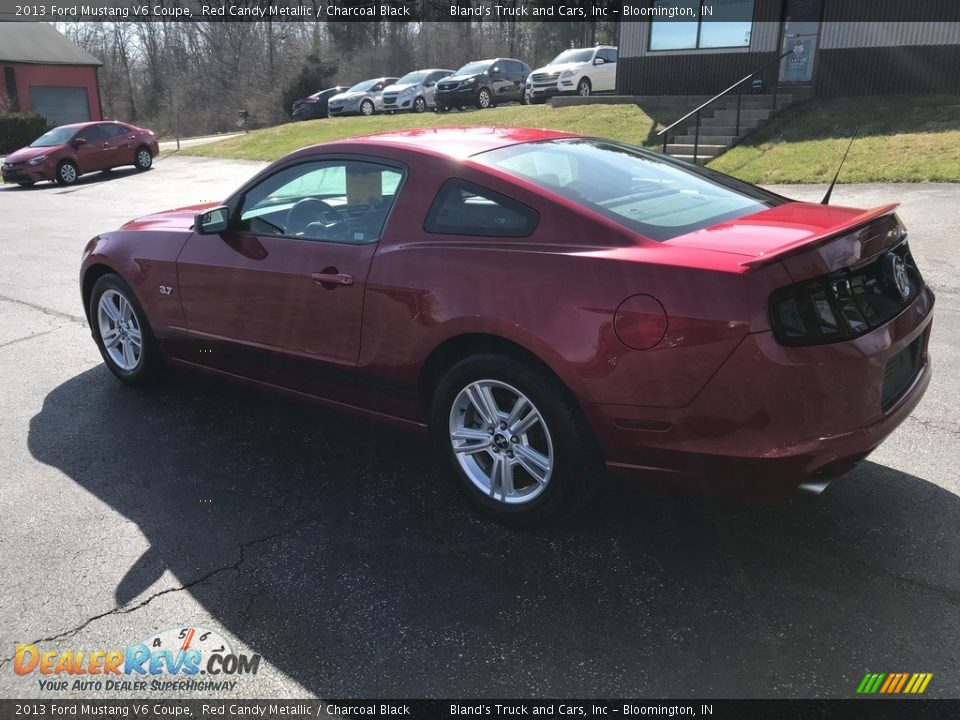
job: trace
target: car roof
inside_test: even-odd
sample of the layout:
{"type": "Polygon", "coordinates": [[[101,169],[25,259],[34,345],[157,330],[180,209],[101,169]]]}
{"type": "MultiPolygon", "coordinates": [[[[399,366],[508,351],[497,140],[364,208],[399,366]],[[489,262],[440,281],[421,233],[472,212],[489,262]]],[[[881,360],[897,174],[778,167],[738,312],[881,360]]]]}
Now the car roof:
{"type": "Polygon", "coordinates": [[[402,147],[421,152],[444,155],[456,158],[462,158],[503,147],[516,144],[581,136],[574,133],[551,130],[501,126],[480,126],[460,127],[448,127],[418,128],[380,133],[341,140],[313,147],[326,147],[349,144],[358,144],[372,146],[402,147]]]}

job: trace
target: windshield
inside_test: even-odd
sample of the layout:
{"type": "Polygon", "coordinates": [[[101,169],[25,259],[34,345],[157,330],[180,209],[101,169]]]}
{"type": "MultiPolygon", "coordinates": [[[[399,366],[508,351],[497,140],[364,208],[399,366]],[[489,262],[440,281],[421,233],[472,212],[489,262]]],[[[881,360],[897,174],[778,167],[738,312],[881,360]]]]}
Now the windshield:
{"type": "Polygon", "coordinates": [[[357,84],[349,88],[348,92],[364,92],[369,90],[375,86],[379,81],[379,79],[372,79],[357,84]]]}
{"type": "Polygon", "coordinates": [[[593,55],[594,49],[571,49],[563,52],[556,57],[550,64],[577,63],[589,62],[593,55]]]}
{"type": "Polygon", "coordinates": [[[420,71],[416,71],[408,73],[395,82],[396,85],[417,84],[423,82],[429,71],[424,70],[420,71]]]}
{"type": "Polygon", "coordinates": [[[731,219],[755,213],[786,201],[781,197],[705,168],[684,167],[648,151],[611,141],[584,138],[519,144],[475,155],[475,160],[536,184],[603,215],[650,239],[663,241],[731,219]]]}
{"type": "Polygon", "coordinates": [[[476,75],[486,71],[491,65],[491,61],[479,61],[470,63],[460,68],[454,75],[476,75]]]}
{"type": "Polygon", "coordinates": [[[62,128],[56,128],[46,133],[29,145],[33,148],[42,147],[50,147],[60,145],[67,143],[76,132],[76,128],[60,127],[62,128]]]}

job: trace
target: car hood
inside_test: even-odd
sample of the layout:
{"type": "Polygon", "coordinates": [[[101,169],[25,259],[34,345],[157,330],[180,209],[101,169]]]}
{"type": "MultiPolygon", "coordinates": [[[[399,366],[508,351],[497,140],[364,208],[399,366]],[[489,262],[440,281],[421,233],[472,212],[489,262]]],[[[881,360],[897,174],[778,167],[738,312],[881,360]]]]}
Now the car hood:
{"type": "Polygon", "coordinates": [[[565,63],[545,66],[532,71],[534,73],[548,73],[561,72],[568,70],[580,69],[589,65],[588,61],[583,63],[565,63]]]}
{"type": "Polygon", "coordinates": [[[393,92],[401,92],[407,89],[416,87],[420,83],[407,83],[403,84],[395,84],[387,86],[383,91],[384,93],[393,92]]]}
{"type": "Polygon", "coordinates": [[[66,145],[55,145],[57,146],[41,147],[37,148],[27,147],[22,148],[12,153],[5,158],[4,162],[9,163],[16,163],[25,162],[42,155],[50,155],[63,149],[66,145]]]}
{"type": "Polygon", "coordinates": [[[351,101],[365,97],[370,93],[366,92],[348,92],[335,95],[329,99],[329,102],[344,101],[351,101]]]}
{"type": "Polygon", "coordinates": [[[758,264],[813,245],[892,211],[897,205],[888,205],[866,210],[846,207],[796,202],[788,202],[763,211],[731,220],[667,240],[668,245],[737,254],[743,256],[747,265],[758,264]]]}
{"type": "Polygon", "coordinates": [[[456,75],[448,76],[440,80],[439,82],[462,82],[471,78],[475,78],[480,76],[484,73],[476,73],[478,74],[466,75],[456,75]]]}
{"type": "Polygon", "coordinates": [[[173,209],[145,216],[129,221],[121,227],[125,230],[148,230],[187,231],[192,230],[195,214],[219,206],[221,202],[209,202],[200,204],[173,209]]]}

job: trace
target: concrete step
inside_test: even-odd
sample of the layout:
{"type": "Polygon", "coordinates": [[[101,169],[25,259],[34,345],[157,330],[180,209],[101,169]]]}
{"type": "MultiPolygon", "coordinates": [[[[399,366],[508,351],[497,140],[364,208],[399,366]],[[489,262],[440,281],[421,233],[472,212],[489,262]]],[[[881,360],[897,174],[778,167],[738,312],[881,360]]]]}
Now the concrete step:
{"type": "MultiPolygon", "coordinates": [[[[740,113],[741,120],[746,119],[759,119],[768,120],[771,114],[771,109],[754,109],[742,107],[740,113]]],[[[722,119],[734,122],[737,114],[736,107],[720,110],[713,113],[713,120],[722,119]]]]}
{"type": "MultiPolygon", "coordinates": [[[[701,125],[699,132],[700,136],[708,135],[712,136],[727,135],[733,136],[738,134],[736,126],[732,124],[728,125],[711,125],[701,125]]],[[[739,135],[742,136],[756,128],[763,122],[761,121],[751,123],[742,121],[739,130],[739,135]]],[[[697,131],[695,126],[691,126],[686,129],[686,135],[695,135],[697,131]]]]}
{"type": "MultiPolygon", "coordinates": [[[[728,145],[716,144],[700,144],[697,148],[696,153],[698,157],[715,157],[728,149],[728,145]]],[[[685,155],[693,156],[695,147],[694,143],[674,143],[667,145],[667,153],[674,156],[685,155]]]]}
{"type": "MultiPolygon", "coordinates": [[[[694,157],[692,154],[688,155],[667,153],[672,157],[692,163],[694,162],[694,157]]],[[[696,160],[696,164],[703,165],[712,158],[702,157],[704,156],[699,156],[696,160]]]]}
{"type": "MultiPolygon", "coordinates": [[[[713,145],[726,147],[730,147],[738,137],[732,134],[726,135],[706,135],[701,133],[699,140],[700,144],[713,145]]],[[[688,135],[679,135],[672,138],[674,143],[679,144],[691,145],[697,140],[694,134],[688,135]]]]}

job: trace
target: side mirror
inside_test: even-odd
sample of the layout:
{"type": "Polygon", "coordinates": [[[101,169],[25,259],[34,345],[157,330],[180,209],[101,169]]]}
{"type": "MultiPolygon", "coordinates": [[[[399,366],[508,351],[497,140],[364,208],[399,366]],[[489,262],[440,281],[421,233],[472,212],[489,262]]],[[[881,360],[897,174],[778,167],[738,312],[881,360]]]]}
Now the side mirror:
{"type": "Polygon", "coordinates": [[[74,148],[79,148],[87,143],[86,139],[82,137],[74,139],[71,144],[74,148]]]}
{"type": "Polygon", "coordinates": [[[594,59],[593,64],[596,65],[600,65],[605,64],[605,62],[604,58],[598,57],[594,59]]]}
{"type": "Polygon", "coordinates": [[[229,222],[229,209],[225,206],[220,206],[202,213],[195,214],[194,225],[194,230],[199,234],[204,235],[221,233],[227,230],[229,222]]]}

